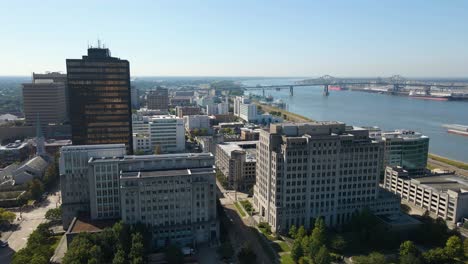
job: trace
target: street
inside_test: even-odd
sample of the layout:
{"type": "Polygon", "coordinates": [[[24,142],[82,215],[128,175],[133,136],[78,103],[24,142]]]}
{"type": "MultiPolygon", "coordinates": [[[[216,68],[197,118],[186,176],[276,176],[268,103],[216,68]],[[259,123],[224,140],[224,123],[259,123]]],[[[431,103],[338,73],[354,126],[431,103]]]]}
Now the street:
{"type": "Polygon", "coordinates": [[[250,216],[242,218],[240,216],[237,212],[235,207],[234,202],[232,191],[226,191],[217,181],[218,191],[224,197],[220,197],[220,201],[224,211],[229,221],[229,225],[227,229],[229,232],[229,237],[235,252],[237,254],[242,247],[248,243],[257,256],[257,263],[262,264],[271,263],[270,259],[261,246],[261,242],[254,232],[259,232],[252,226],[256,224],[255,223],[250,216]]]}
{"type": "MultiPolygon", "coordinates": [[[[21,213],[22,219],[19,221],[15,220],[14,224],[19,224],[16,230],[4,232],[2,234],[1,240],[9,242],[9,246],[4,248],[0,248],[0,263],[10,263],[13,254],[26,246],[27,240],[29,236],[37,227],[37,226],[45,221],[45,215],[48,210],[54,208],[59,205],[59,197],[58,193],[56,194],[52,194],[47,197],[47,200],[43,201],[38,207],[26,212],[21,213]]],[[[19,212],[16,213],[16,219],[20,216],[19,212]]]]}

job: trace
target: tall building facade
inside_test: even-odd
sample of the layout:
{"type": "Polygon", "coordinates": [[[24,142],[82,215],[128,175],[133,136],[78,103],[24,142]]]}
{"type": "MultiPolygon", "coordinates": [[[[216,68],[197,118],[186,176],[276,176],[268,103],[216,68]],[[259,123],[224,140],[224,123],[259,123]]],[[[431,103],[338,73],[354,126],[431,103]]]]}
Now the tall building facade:
{"type": "Polygon", "coordinates": [[[216,145],[216,166],[224,175],[230,186],[236,190],[250,193],[255,183],[256,167],[256,148],[258,141],[244,141],[240,142],[227,142],[216,145]]]}
{"type": "Polygon", "coordinates": [[[32,83],[24,83],[22,91],[23,95],[23,106],[26,124],[29,125],[35,126],[37,120],[40,120],[41,124],[45,125],[50,124],[61,124],[67,121],[68,117],[67,112],[67,97],[66,74],[54,72],[50,73],[42,74],[33,73],[32,83]]]}
{"type": "MultiPolygon", "coordinates": [[[[195,154],[191,153],[159,155],[133,156],[124,155],[124,146],[120,145],[121,152],[111,157],[107,155],[103,156],[91,154],[85,155],[85,148],[92,150],[98,146],[78,146],[83,149],[78,150],[73,147],[64,147],[61,151],[70,152],[77,152],[77,155],[92,156],[85,163],[77,164],[75,159],[63,158],[61,170],[65,180],[71,179],[67,174],[73,174],[74,170],[81,171],[86,170],[87,181],[82,181],[83,187],[77,186],[72,190],[78,192],[84,189],[88,190],[86,210],[81,212],[87,213],[92,220],[119,219],[126,223],[132,224],[141,223],[145,224],[153,234],[153,244],[157,247],[163,246],[169,243],[178,243],[182,245],[192,245],[196,243],[215,242],[219,239],[219,229],[216,208],[216,186],[214,164],[214,156],[210,153],[195,154]]],[[[99,147],[105,148],[106,144],[99,147]]]]}
{"type": "Polygon", "coordinates": [[[258,117],[257,107],[255,104],[251,103],[250,99],[242,96],[236,96],[234,99],[234,115],[235,115],[248,122],[253,122],[257,121],[258,117]]]}
{"type": "Polygon", "coordinates": [[[98,157],[101,158],[120,157],[125,154],[125,144],[108,144],[106,145],[94,145],[66,146],[61,148],[59,164],[61,193],[62,199],[62,222],[65,229],[69,226],[73,218],[82,212],[90,212],[90,207],[89,172],[88,161],[92,158],[98,157]]]}
{"type": "MultiPolygon", "coordinates": [[[[183,152],[185,149],[185,140],[184,119],[171,115],[165,115],[145,116],[135,115],[132,116],[132,121],[134,133],[134,141],[142,140],[145,135],[148,141],[149,139],[150,147],[153,151],[157,149],[161,153],[168,153],[183,152]]],[[[133,146],[135,151],[140,150],[146,152],[148,148],[144,145],[133,146]]]]}
{"type": "Polygon", "coordinates": [[[159,87],[157,87],[157,89],[150,91],[147,96],[147,108],[150,109],[156,109],[167,110],[169,105],[169,100],[168,89],[159,87]]]}
{"type": "Polygon", "coordinates": [[[82,59],[66,59],[67,71],[67,78],[69,94],[70,112],[70,119],[73,144],[78,145],[111,144],[121,143],[126,144],[128,152],[132,152],[131,102],[130,78],[129,61],[111,57],[109,49],[97,47],[99,48],[88,48],[88,56],[83,56],[82,59]]]}
{"type": "Polygon", "coordinates": [[[377,214],[387,214],[399,212],[399,199],[379,187],[379,180],[380,170],[383,160],[383,146],[382,142],[370,139],[368,130],[356,127],[351,127],[339,122],[312,122],[297,124],[272,124],[269,130],[261,130],[259,143],[257,149],[256,183],[254,187],[254,205],[260,214],[261,220],[269,223],[275,231],[287,231],[291,225],[311,227],[315,218],[322,217],[327,225],[333,226],[340,225],[347,222],[355,211],[368,207],[377,214]]]}

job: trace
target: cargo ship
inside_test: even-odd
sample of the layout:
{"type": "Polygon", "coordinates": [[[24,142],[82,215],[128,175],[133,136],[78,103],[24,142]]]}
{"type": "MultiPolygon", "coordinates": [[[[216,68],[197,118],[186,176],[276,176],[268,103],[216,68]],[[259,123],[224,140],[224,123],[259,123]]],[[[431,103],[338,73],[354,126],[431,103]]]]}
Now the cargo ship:
{"type": "Polygon", "coordinates": [[[448,101],[450,97],[450,95],[442,94],[432,94],[428,95],[424,93],[420,93],[412,91],[409,93],[409,97],[417,99],[429,100],[442,101],[448,101]]]}
{"type": "Polygon", "coordinates": [[[450,133],[459,135],[468,136],[468,126],[457,124],[446,124],[442,126],[446,128],[447,128],[447,132],[450,133]]]}

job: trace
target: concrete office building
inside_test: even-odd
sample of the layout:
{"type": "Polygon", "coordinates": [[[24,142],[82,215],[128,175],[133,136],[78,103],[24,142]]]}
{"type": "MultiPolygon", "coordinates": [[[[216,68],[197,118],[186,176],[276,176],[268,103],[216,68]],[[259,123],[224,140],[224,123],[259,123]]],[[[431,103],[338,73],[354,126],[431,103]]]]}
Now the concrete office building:
{"type": "Polygon", "coordinates": [[[154,150],[151,144],[151,140],[149,135],[145,133],[133,133],[133,149],[135,154],[143,153],[147,154],[151,154],[154,150]]]}
{"type": "Polygon", "coordinates": [[[232,188],[243,192],[250,192],[255,184],[256,158],[256,148],[258,141],[243,141],[241,142],[227,142],[216,145],[216,166],[224,175],[232,188]]]}
{"type": "Polygon", "coordinates": [[[434,218],[442,218],[452,224],[463,221],[463,218],[468,218],[468,182],[466,179],[453,175],[419,176],[414,176],[401,167],[393,167],[387,166],[385,171],[384,188],[400,196],[402,200],[407,202],[412,205],[428,211],[434,218]]]}
{"type": "Polygon", "coordinates": [[[181,118],[185,116],[194,115],[199,115],[201,114],[201,110],[199,107],[185,106],[177,106],[176,109],[177,116],[181,118]]]}
{"type": "MultiPolygon", "coordinates": [[[[142,223],[149,227],[153,234],[153,244],[157,247],[163,246],[167,243],[178,243],[182,245],[193,245],[198,243],[215,242],[219,239],[219,229],[216,210],[216,186],[213,154],[208,153],[194,154],[190,153],[159,155],[133,156],[125,156],[123,152],[125,150],[121,144],[121,155],[101,157],[97,156],[89,159],[87,163],[83,164],[87,171],[89,195],[87,212],[92,220],[117,219],[121,218],[123,222],[131,224],[142,223]]],[[[71,167],[66,163],[74,160],[67,160],[63,167],[71,167]]],[[[81,146],[85,148],[91,146],[81,146]]]]}
{"type": "Polygon", "coordinates": [[[323,217],[326,224],[330,226],[336,226],[348,222],[355,211],[368,207],[376,214],[390,214],[399,212],[399,199],[379,187],[379,177],[381,165],[383,158],[383,143],[369,138],[369,131],[358,127],[347,126],[340,122],[312,122],[294,124],[288,123],[272,124],[269,130],[261,130],[259,143],[257,149],[256,183],[254,187],[254,205],[259,212],[261,220],[269,223],[274,231],[287,231],[292,224],[299,226],[303,225],[307,228],[313,227],[313,219],[323,217]]]}
{"type": "Polygon", "coordinates": [[[215,134],[212,136],[197,136],[195,139],[200,146],[202,150],[202,152],[207,153],[212,153],[216,158],[216,154],[217,144],[225,142],[224,141],[224,135],[222,134],[215,134]]]}
{"type": "Polygon", "coordinates": [[[218,113],[216,114],[221,115],[225,115],[229,113],[229,103],[225,102],[226,103],[220,103],[217,105],[218,109],[218,113]]]}
{"type": "Polygon", "coordinates": [[[216,104],[208,104],[210,105],[206,105],[206,114],[210,116],[218,114],[218,105],[216,104]]]}
{"type": "Polygon", "coordinates": [[[191,131],[196,128],[199,129],[203,129],[210,130],[210,117],[207,115],[193,115],[189,116],[185,116],[183,117],[186,131],[191,131]]]}
{"type": "Polygon", "coordinates": [[[382,132],[378,129],[374,129],[373,134],[373,138],[385,141],[384,142],[384,166],[401,166],[411,174],[421,174],[425,172],[427,164],[429,144],[429,138],[420,133],[408,130],[398,130],[386,132],[382,132]]]}
{"type": "Polygon", "coordinates": [[[61,148],[60,155],[59,166],[61,187],[62,207],[62,222],[65,229],[67,229],[74,217],[78,215],[79,212],[90,212],[89,173],[88,161],[93,157],[99,158],[114,157],[120,157],[124,155],[126,150],[124,144],[107,144],[105,145],[94,145],[66,146],[61,148]]]}
{"type": "Polygon", "coordinates": [[[121,143],[126,144],[128,153],[132,152],[131,102],[129,61],[113,57],[112,58],[109,49],[98,46],[97,48],[89,48],[87,56],[83,56],[82,59],[66,59],[67,71],[67,80],[69,93],[70,117],[73,144],[77,145],[110,144],[121,143]]]}
{"type": "MultiPolygon", "coordinates": [[[[185,136],[184,123],[183,119],[172,115],[141,116],[133,114],[132,119],[132,124],[134,132],[134,140],[138,140],[138,138],[144,135],[148,136],[150,141],[152,150],[158,149],[162,153],[168,153],[183,152],[185,149],[185,136]]],[[[146,151],[146,147],[141,150],[138,146],[134,146],[134,150],[139,150],[146,151]]]]}
{"type": "Polygon", "coordinates": [[[67,101],[66,74],[54,73],[39,74],[33,73],[32,83],[24,83],[22,91],[23,95],[23,103],[26,125],[30,125],[35,126],[38,119],[38,116],[42,125],[53,124],[61,124],[68,120],[67,109],[67,101]]]}
{"type": "Polygon", "coordinates": [[[168,89],[157,87],[157,89],[149,91],[148,95],[147,96],[147,108],[150,109],[156,109],[167,110],[169,107],[169,100],[168,89]]]}
{"type": "Polygon", "coordinates": [[[138,109],[140,108],[139,99],[139,91],[136,87],[132,86],[131,87],[131,103],[132,109],[138,109]]]}

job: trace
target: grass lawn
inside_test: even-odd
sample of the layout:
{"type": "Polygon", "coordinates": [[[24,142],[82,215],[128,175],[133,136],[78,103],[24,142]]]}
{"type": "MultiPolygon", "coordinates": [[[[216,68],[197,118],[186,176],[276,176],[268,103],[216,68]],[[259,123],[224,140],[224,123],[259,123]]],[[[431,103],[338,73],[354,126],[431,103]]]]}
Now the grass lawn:
{"type": "Polygon", "coordinates": [[[58,235],[56,236],[52,236],[51,239],[53,239],[54,242],[53,243],[51,246],[51,247],[54,251],[57,247],[62,237],[62,235],[58,235]]]}
{"type": "Polygon", "coordinates": [[[291,248],[290,247],[286,242],[282,241],[276,241],[278,242],[274,242],[277,243],[281,248],[282,252],[286,252],[291,251],[291,248]]]}
{"type": "Polygon", "coordinates": [[[289,111],[267,105],[261,104],[257,102],[253,102],[256,104],[260,106],[264,111],[269,112],[273,111],[280,112],[282,118],[284,114],[285,115],[287,116],[286,120],[298,122],[308,122],[313,121],[312,119],[305,117],[295,113],[289,112],[289,111]]]}
{"type": "Polygon", "coordinates": [[[427,169],[432,170],[433,170],[439,167],[435,166],[432,166],[434,165],[427,164],[427,169]]]}
{"type": "Polygon", "coordinates": [[[290,255],[291,254],[285,254],[281,256],[280,263],[283,264],[295,264],[293,260],[290,255]]]}
{"type": "Polygon", "coordinates": [[[454,166],[458,168],[468,170],[468,164],[463,162],[452,160],[436,155],[432,154],[428,154],[429,158],[454,166]]]}
{"type": "Polygon", "coordinates": [[[240,202],[236,202],[234,203],[236,208],[238,212],[241,216],[241,217],[245,217],[246,215],[244,211],[242,209],[239,203],[240,202]]]}
{"type": "Polygon", "coordinates": [[[6,191],[4,192],[0,192],[0,198],[1,200],[8,199],[13,199],[19,197],[20,195],[23,191],[6,191]]]}

